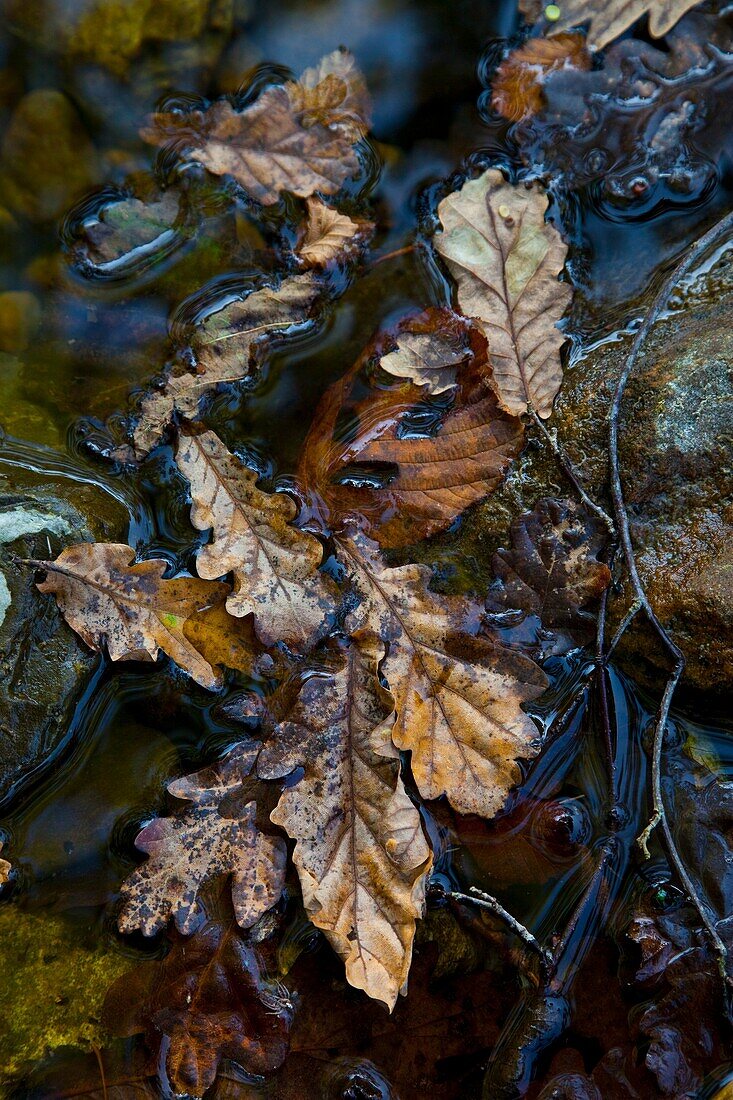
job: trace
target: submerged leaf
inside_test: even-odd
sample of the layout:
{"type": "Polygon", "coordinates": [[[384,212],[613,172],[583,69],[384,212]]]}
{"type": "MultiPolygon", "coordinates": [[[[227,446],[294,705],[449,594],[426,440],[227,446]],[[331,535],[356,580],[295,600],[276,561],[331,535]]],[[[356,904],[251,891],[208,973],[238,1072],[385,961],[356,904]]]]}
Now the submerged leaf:
{"type": "Polygon", "coordinates": [[[104,1006],[105,1025],[116,1035],[130,1036],[144,1031],[150,1049],[164,1059],[167,1076],[174,1094],[201,1097],[214,1082],[222,1059],[229,1059],[248,1073],[258,1075],[272,1073],[284,1062],[293,1007],[279,988],[264,978],[256,951],[244,940],[234,921],[211,921],[190,938],[178,942],[161,962],[145,962],[131,974],[126,974],[111,987],[104,1006]]]}
{"type": "Polygon", "coordinates": [[[84,227],[83,240],[76,246],[79,251],[86,243],[86,259],[96,266],[116,263],[123,257],[138,249],[150,249],[163,244],[164,236],[170,237],[173,226],[179,216],[180,198],[175,191],[167,191],[154,201],[148,203],[132,196],[110,204],[102,210],[96,222],[84,227]]]}
{"type": "Polygon", "coordinates": [[[244,930],[253,926],[260,917],[279,900],[284,885],[286,850],[282,840],[264,835],[255,824],[256,803],[249,798],[243,781],[250,772],[260,745],[243,741],[214,766],[172,782],[168,786],[169,793],[192,804],[172,817],[156,818],[139,833],[135,845],[150,857],[127,878],[120,891],[124,903],[117,920],[123,933],[140,929],[144,935],[153,935],[173,919],[181,934],[190,934],[204,923],[207,912],[201,898],[201,889],[219,877],[232,875],[232,895],[237,922],[244,930]]]}
{"type": "Polygon", "coordinates": [[[275,204],[284,190],[306,198],[318,191],[327,195],[337,192],[348,177],[358,174],[359,162],[352,146],[369,127],[369,105],[364,82],[351,55],[344,51],[337,51],[323,58],[316,69],[305,70],[300,82],[267,88],[252,104],[237,112],[228,100],[219,100],[205,110],[183,114],[155,114],[141,133],[146,142],[163,144],[175,139],[190,149],[190,156],[216,175],[230,175],[255,199],[264,204],[275,204]]]}
{"type": "Polygon", "coordinates": [[[129,545],[81,543],[65,549],[54,562],[37,563],[46,573],[46,579],[37,585],[40,591],[54,594],[65,619],[87,645],[98,652],[106,646],[111,661],[126,660],[155,661],[161,649],[205,688],[220,686],[220,677],[187,638],[184,629],[186,621],[194,615],[223,602],[229,590],[228,586],[188,577],[162,579],[169,562],[161,559],[150,559],[134,564],[135,552],[129,545]]]}
{"type": "Polygon", "coordinates": [[[309,199],[307,204],[308,212],[308,219],[304,235],[297,248],[297,253],[307,267],[323,267],[334,260],[342,258],[357,249],[366,241],[373,231],[373,223],[354,220],[316,199],[309,199]]]}
{"type": "MultiPolygon", "coordinates": [[[[654,37],[662,37],[680,20],[685,13],[697,5],[701,0],[563,0],[559,7],[560,16],[552,25],[552,33],[566,31],[583,24],[589,24],[587,41],[589,46],[601,49],[623,33],[645,15],[649,15],[649,32],[654,37]]],[[[537,19],[538,13],[536,0],[519,0],[520,11],[532,20],[537,19]]]]}
{"type": "Polygon", "coordinates": [[[212,542],[199,551],[196,568],[201,577],[211,580],[231,571],[234,577],[234,589],[227,599],[227,611],[236,617],[254,613],[257,633],[267,646],[282,641],[301,649],[311,646],[325,626],[335,606],[335,588],[318,568],[324,554],[316,537],[291,526],[298,510],[292,498],[283,493],[265,493],[256,487],[258,475],[229,452],[215,434],[211,432],[180,437],[176,459],[180,470],[190,482],[193,501],[191,512],[192,523],[199,531],[212,530],[212,542]]]}
{"type": "Polygon", "coordinates": [[[466,182],[461,189],[444,198],[437,209],[444,230],[435,235],[435,246],[458,283],[458,304],[465,315],[480,321],[488,341],[494,382],[502,407],[517,416],[531,407],[542,417],[548,417],[562,380],[559,350],[565,338],[556,326],[570,299],[570,288],[556,279],[565,262],[567,247],[556,229],[544,221],[548,198],[538,185],[509,185],[498,170],[490,169],[477,179],[466,182]]]}
{"type": "Polygon", "coordinates": [[[612,576],[608,567],[597,558],[607,539],[607,533],[584,509],[569,502],[542,499],[533,510],[518,517],[511,524],[512,549],[500,551],[493,556],[493,567],[497,580],[492,586],[487,601],[487,608],[494,613],[514,609],[538,616],[546,629],[593,629],[596,618],[586,609],[609,585],[612,576]]]}
{"type": "Polygon", "coordinates": [[[419,386],[426,387],[425,393],[438,395],[454,387],[457,382],[457,367],[472,357],[472,352],[466,341],[466,329],[455,323],[447,311],[427,311],[432,316],[438,314],[436,327],[431,331],[419,331],[417,324],[407,328],[397,336],[395,349],[380,358],[381,369],[395,377],[405,379],[419,386]]]}
{"type": "Polygon", "coordinates": [[[446,795],[457,811],[492,818],[505,803],[508,792],[519,778],[518,758],[531,758],[536,752],[537,729],[521,705],[538,697],[548,685],[544,673],[532,660],[506,648],[488,634],[480,634],[481,607],[465,597],[444,597],[429,591],[430,569],[419,564],[386,569],[371,542],[360,535],[351,540],[339,539],[339,552],[363,598],[363,606],[354,613],[356,623],[390,644],[380,668],[395,702],[396,717],[391,735],[397,748],[411,752],[412,772],[422,797],[430,799],[446,795]]]}
{"type": "Polygon", "coordinates": [[[591,57],[587,50],[585,37],[580,34],[560,34],[547,38],[530,38],[521,46],[509,53],[499,66],[492,81],[491,108],[514,123],[540,111],[544,104],[543,90],[544,82],[549,75],[560,70],[587,70],[591,68],[591,57]]]}
{"type": "Polygon", "coordinates": [[[426,877],[430,868],[430,855],[418,812],[407,795],[399,773],[399,760],[390,738],[391,697],[379,685],[376,669],[384,647],[371,639],[356,639],[347,646],[345,664],[336,671],[313,675],[306,681],[288,718],[278,726],[258,761],[258,773],[267,779],[283,776],[302,766],[304,773],[298,784],[287,787],[271,816],[296,842],[293,858],[299,873],[306,912],[315,925],[322,929],[345,963],[348,982],[392,1009],[409,972],[416,918],[422,915],[426,877]]]}
{"type": "MultiPolygon", "coordinates": [[[[347,376],[336,382],[324,396],[301,454],[300,475],[305,486],[326,504],[332,527],[341,528],[349,516],[363,515],[375,526],[374,535],[383,547],[401,547],[446,528],[464,510],[497,487],[523,444],[522,422],[500,410],[495,396],[485,381],[460,387],[453,405],[446,410],[422,406],[432,419],[431,433],[414,430],[409,420],[426,396],[417,386],[407,384],[392,390],[374,390],[350,408],[348,401],[357,373],[376,353],[382,361],[383,335],[368,349],[347,376]],[[346,440],[339,440],[338,420],[347,411],[352,422],[346,440]],[[377,478],[369,476],[376,466],[377,478]]],[[[481,352],[472,333],[465,353],[481,352]]],[[[413,318],[402,329],[406,332],[415,331],[413,318]]]]}
{"type": "Polygon", "coordinates": [[[139,457],[144,456],[157,444],[175,413],[191,419],[197,416],[201,399],[219,384],[237,382],[252,373],[261,343],[272,334],[306,322],[311,308],[323,290],[311,273],[285,278],[278,287],[264,287],[214,313],[201,323],[192,337],[192,348],[196,361],[195,372],[174,373],[168,378],[162,391],[152,391],[142,402],[139,419],[134,434],[135,451],[139,457]]]}

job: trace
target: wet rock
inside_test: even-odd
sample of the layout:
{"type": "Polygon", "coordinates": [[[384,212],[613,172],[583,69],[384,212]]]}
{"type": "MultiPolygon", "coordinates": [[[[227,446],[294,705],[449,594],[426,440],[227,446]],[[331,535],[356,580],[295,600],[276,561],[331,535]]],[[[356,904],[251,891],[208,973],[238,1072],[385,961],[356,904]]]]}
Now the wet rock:
{"type": "MultiPolygon", "coordinates": [[[[673,312],[655,325],[627,388],[620,425],[621,470],[640,574],[656,612],[686,655],[686,684],[708,691],[728,691],[733,683],[733,330],[730,325],[733,291],[731,280],[719,271],[705,285],[677,298],[673,312]]],[[[608,505],[608,418],[615,387],[633,338],[627,333],[598,344],[567,370],[550,426],[554,427],[589,489],[608,505]]],[[[491,554],[498,545],[507,545],[507,532],[512,516],[532,508],[539,497],[573,494],[544,447],[531,442],[502,489],[466,518],[462,533],[468,575],[475,586],[489,579],[491,554]]],[[[660,669],[669,667],[663,649],[641,618],[626,635],[622,651],[637,672],[645,669],[658,684],[660,669]]],[[[439,565],[450,541],[435,540],[423,557],[439,565]]],[[[618,617],[629,604],[629,591],[622,591],[613,602],[618,617]]]]}
{"type": "Polygon", "coordinates": [[[8,23],[12,30],[38,48],[60,55],[65,61],[91,61],[118,75],[125,74],[130,60],[136,57],[146,42],[172,42],[197,39],[209,29],[216,31],[227,30],[232,22],[232,0],[152,0],[94,0],[90,3],[70,5],[62,0],[9,0],[5,7],[8,23]]]}
{"type": "Polygon", "coordinates": [[[46,598],[35,589],[33,570],[14,559],[55,557],[66,544],[93,538],[119,541],[124,535],[126,516],[120,506],[107,504],[100,491],[88,486],[75,486],[75,507],[42,487],[17,494],[0,493],[0,746],[0,798],[4,797],[19,778],[44,761],[65,737],[76,701],[99,658],[83,647],[64,622],[53,601],[46,598]]]}
{"type": "Polygon", "coordinates": [[[5,205],[35,222],[45,222],[59,217],[80,194],[92,187],[97,178],[96,154],[79,116],[70,100],[60,92],[50,89],[38,89],[26,95],[14,111],[2,143],[0,166],[0,195],[5,205]]]}

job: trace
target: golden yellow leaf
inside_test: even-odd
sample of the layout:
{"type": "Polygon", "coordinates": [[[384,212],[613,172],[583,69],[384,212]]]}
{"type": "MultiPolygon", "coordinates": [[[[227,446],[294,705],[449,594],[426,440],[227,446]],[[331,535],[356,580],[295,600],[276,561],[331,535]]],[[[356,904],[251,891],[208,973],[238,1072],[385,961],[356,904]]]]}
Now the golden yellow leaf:
{"type": "Polygon", "coordinates": [[[307,204],[308,220],[303,238],[298,247],[297,252],[303,262],[309,267],[323,267],[332,261],[346,256],[360,246],[374,229],[372,223],[355,221],[316,199],[309,199],[307,204]]]}
{"type": "Polygon", "coordinates": [[[499,170],[489,169],[476,179],[466,182],[461,189],[444,198],[437,209],[444,230],[435,235],[435,245],[457,282],[458,302],[463,313],[479,321],[486,334],[496,390],[503,408],[517,416],[531,407],[542,417],[548,417],[563,378],[559,350],[565,338],[556,326],[572,296],[569,285],[558,282],[568,248],[555,228],[544,221],[548,198],[538,185],[508,184],[499,170]]]}
{"type": "MultiPolygon", "coordinates": [[[[645,15],[649,15],[649,32],[654,37],[662,37],[680,20],[685,13],[697,5],[701,0],[563,0],[557,5],[561,15],[551,24],[550,33],[567,31],[577,26],[588,24],[587,44],[597,49],[602,49],[645,15]]],[[[519,0],[520,11],[533,22],[544,8],[533,0],[519,0]]]]}
{"type": "Polygon", "coordinates": [[[129,545],[81,543],[65,549],[54,562],[34,563],[46,572],[46,579],[37,585],[40,591],[54,594],[65,619],[87,645],[99,652],[106,646],[111,661],[128,660],[155,661],[161,649],[201,685],[211,689],[219,687],[222,679],[186,637],[184,627],[190,617],[224,601],[229,586],[188,577],[162,579],[168,563],[160,558],[134,563],[135,553],[129,545]]]}
{"type": "Polygon", "coordinates": [[[377,680],[377,663],[385,648],[371,639],[354,639],[348,644],[343,667],[311,676],[304,684],[294,708],[265,747],[258,762],[258,773],[267,779],[283,776],[302,766],[304,778],[286,788],[271,816],[296,842],[293,858],[299,873],[306,912],[316,926],[324,930],[333,947],[345,961],[348,982],[392,1008],[408,977],[416,920],[423,912],[425,881],[432,862],[418,812],[407,795],[399,773],[399,759],[390,739],[390,699],[377,680]]]}
{"type": "Polygon", "coordinates": [[[207,915],[200,891],[214,879],[232,875],[232,897],[237,921],[242,928],[251,928],[263,914],[279,900],[284,883],[287,853],[283,840],[263,834],[255,823],[256,805],[245,782],[259,751],[260,743],[245,741],[235,747],[214,766],[169,783],[169,794],[190,804],[173,817],[156,818],[139,833],[135,845],[149,856],[121,885],[123,904],[117,921],[122,932],[141,930],[144,935],[153,935],[173,919],[179,931],[188,936],[203,924],[207,915]]]}
{"type": "Polygon", "coordinates": [[[187,114],[154,114],[140,134],[147,142],[160,145],[173,140],[189,149],[191,157],[216,175],[230,175],[255,199],[264,204],[275,204],[284,190],[305,198],[317,192],[332,194],[339,190],[346,179],[357,174],[360,164],[352,146],[369,127],[369,105],[364,83],[352,56],[345,51],[337,51],[323,58],[316,68],[305,70],[300,82],[267,88],[252,104],[237,112],[228,100],[218,100],[205,111],[194,111],[187,114]]]}
{"type": "Polygon", "coordinates": [[[387,569],[380,560],[374,543],[359,534],[352,539],[339,539],[339,552],[364,600],[353,616],[354,624],[371,631],[389,645],[381,669],[395,702],[396,716],[391,736],[398,749],[410,751],[412,772],[422,797],[430,799],[446,795],[457,811],[492,818],[502,806],[519,777],[518,758],[531,758],[537,750],[538,729],[521,706],[542,694],[548,683],[543,671],[532,660],[502,646],[499,640],[481,632],[481,606],[463,597],[444,597],[429,591],[430,569],[417,564],[387,569]]]}
{"type": "Polygon", "coordinates": [[[175,413],[190,419],[197,417],[201,398],[220,384],[236,382],[248,376],[253,371],[259,346],[268,336],[307,321],[310,309],[322,291],[313,274],[303,274],[284,279],[278,288],[264,287],[210,315],[198,327],[191,340],[196,362],[196,371],[169,375],[163,391],[153,391],[143,400],[134,436],[135,450],[138,456],[144,456],[157,444],[175,413]]]}
{"type": "Polygon", "coordinates": [[[265,493],[256,487],[257,474],[230,453],[212,431],[196,435],[180,435],[176,463],[190,483],[193,502],[191,512],[192,524],[199,530],[212,530],[212,542],[198,551],[197,572],[209,581],[231,571],[234,577],[234,589],[227,599],[227,610],[235,617],[254,613],[257,633],[267,646],[283,641],[292,647],[305,649],[314,643],[335,607],[335,588],[318,569],[322,559],[322,546],[315,537],[290,525],[298,510],[293,499],[284,493],[265,493]]]}

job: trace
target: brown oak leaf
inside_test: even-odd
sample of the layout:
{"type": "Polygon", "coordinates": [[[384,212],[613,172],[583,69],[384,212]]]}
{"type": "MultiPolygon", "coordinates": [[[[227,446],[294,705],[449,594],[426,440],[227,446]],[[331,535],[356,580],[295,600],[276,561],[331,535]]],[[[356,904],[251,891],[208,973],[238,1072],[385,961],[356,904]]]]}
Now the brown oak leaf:
{"type": "Polygon", "coordinates": [[[434,235],[435,246],[457,282],[457,299],[462,312],[480,323],[488,340],[492,377],[502,408],[518,416],[530,407],[543,419],[549,416],[563,377],[559,353],[564,337],[556,326],[571,298],[571,287],[558,281],[568,249],[557,230],[545,222],[548,199],[538,184],[509,184],[500,171],[491,168],[442,200],[437,211],[444,230],[434,235]]]}
{"type": "Polygon", "coordinates": [[[307,201],[308,218],[303,236],[297,248],[297,254],[307,267],[320,268],[335,260],[344,258],[358,249],[367,242],[374,229],[373,223],[362,221],[355,221],[317,199],[312,198],[307,201]]]}
{"type": "MultiPolygon", "coordinates": [[[[331,526],[338,530],[353,515],[365,516],[374,526],[374,535],[383,547],[402,547],[446,528],[463,510],[494,490],[523,446],[522,422],[500,410],[495,394],[484,379],[475,384],[471,368],[471,384],[461,385],[447,410],[424,405],[425,395],[421,388],[407,382],[390,389],[372,389],[354,405],[349,400],[357,376],[372,359],[382,360],[393,337],[382,333],[366,350],[348,374],[326,391],[303,448],[299,469],[300,481],[325,505],[331,526]],[[410,419],[420,406],[432,416],[431,435],[412,430],[410,419]],[[348,434],[344,439],[338,422],[347,413],[348,434]]],[[[467,336],[469,352],[480,354],[486,344],[476,330],[467,336]]],[[[396,338],[424,327],[424,321],[411,319],[398,328],[396,338]]]]}
{"type": "Polygon", "coordinates": [[[491,108],[507,119],[516,122],[539,112],[544,105],[543,86],[546,79],[550,74],[559,70],[590,70],[592,62],[583,34],[557,34],[548,38],[530,38],[521,46],[509,53],[499,66],[492,81],[491,108]]]}
{"type": "Polygon", "coordinates": [[[103,1014],[104,1023],[113,1034],[129,1036],[144,1032],[149,1046],[161,1059],[174,1094],[201,1097],[214,1082],[222,1059],[228,1059],[252,1075],[267,1075],[278,1069],[286,1055],[293,1008],[285,992],[265,978],[257,952],[245,940],[233,921],[211,921],[189,938],[177,940],[168,955],[160,962],[147,962],[118,980],[107,994],[103,1014]]]}
{"type": "Polygon", "coordinates": [[[191,338],[191,348],[196,361],[195,370],[170,373],[162,390],[150,392],[143,400],[134,434],[135,451],[139,458],[147,454],[157,444],[176,412],[183,417],[193,419],[197,416],[201,399],[219,384],[236,382],[250,375],[257,365],[257,359],[267,338],[308,321],[311,308],[323,290],[313,275],[306,273],[284,279],[278,287],[263,287],[211,314],[202,321],[191,338]]]}
{"type": "Polygon", "coordinates": [[[280,899],[284,882],[287,849],[281,839],[264,835],[255,824],[256,805],[244,781],[250,772],[260,746],[247,741],[236,746],[214,766],[169,783],[168,793],[191,804],[172,817],[156,818],[138,834],[135,845],[149,856],[126,880],[121,889],[123,904],[117,921],[122,933],[140,929],[144,935],[153,935],[172,919],[181,934],[190,934],[205,922],[207,914],[200,892],[214,879],[232,875],[232,896],[237,923],[246,930],[280,899]]]}
{"type": "MultiPolygon", "coordinates": [[[[0,857],[0,886],[1,886],[9,881],[10,873],[12,869],[12,866],[10,862],[0,857]]],[[[0,841],[0,850],[1,852],[4,844],[0,841]]]]}
{"type": "Polygon", "coordinates": [[[314,536],[291,526],[298,510],[293,499],[284,493],[265,493],[256,487],[257,475],[227,450],[214,432],[180,436],[176,459],[180,470],[190,482],[192,498],[191,521],[198,530],[212,530],[212,541],[197,554],[198,575],[210,580],[232,571],[235,589],[227,598],[227,610],[236,617],[254,613],[257,633],[267,646],[282,641],[302,649],[311,645],[326,625],[335,605],[336,586],[318,569],[323,555],[321,544],[314,536]]]}
{"type": "Polygon", "coordinates": [[[422,915],[426,877],[432,862],[417,810],[410,800],[400,777],[399,759],[390,737],[392,700],[380,685],[376,669],[385,647],[370,637],[353,639],[347,646],[343,665],[335,671],[317,672],[307,679],[287,720],[280,723],[258,760],[258,773],[265,778],[281,777],[302,766],[303,777],[285,790],[271,816],[296,842],[293,858],[298,869],[306,912],[344,961],[348,982],[392,1008],[407,979],[417,918],[422,915]]]}
{"type": "Polygon", "coordinates": [[[162,578],[169,563],[159,558],[134,563],[135,551],[127,544],[81,543],[65,549],[54,562],[33,563],[46,572],[45,580],[36,585],[40,591],[53,594],[66,620],[87,645],[98,652],[106,647],[111,661],[128,660],[155,661],[161,649],[202,686],[212,689],[221,686],[221,677],[185,635],[185,624],[193,616],[223,602],[229,591],[228,586],[190,577],[162,578]]]}
{"type": "Polygon", "coordinates": [[[538,697],[547,687],[547,677],[533,660],[503,646],[497,638],[481,631],[483,610],[476,602],[464,597],[445,597],[429,591],[430,569],[417,564],[388,569],[381,562],[375,544],[359,533],[352,539],[338,538],[339,553],[364,601],[352,616],[352,625],[369,630],[389,645],[380,667],[396,704],[392,738],[399,750],[410,751],[412,772],[421,795],[429,800],[445,794],[456,810],[491,818],[502,808],[509,791],[519,779],[518,759],[536,755],[538,730],[521,705],[538,697]]]}
{"type": "MultiPolygon", "coordinates": [[[[687,11],[696,6],[699,0],[564,0],[559,7],[560,17],[553,22],[550,33],[564,32],[582,24],[589,24],[587,41],[588,45],[596,49],[601,49],[620,35],[645,15],[649,15],[649,32],[654,37],[662,37],[678,22],[687,11]]],[[[519,0],[519,9],[529,20],[536,21],[543,7],[534,0],[519,0]]]]}
{"type": "Polygon", "coordinates": [[[359,173],[359,161],[352,146],[369,127],[369,105],[364,83],[351,55],[341,50],[324,57],[316,68],[305,70],[300,81],[267,88],[253,103],[238,112],[228,100],[219,100],[204,110],[183,114],[154,114],[140,133],[151,144],[164,145],[173,140],[189,149],[191,158],[203,164],[213,175],[231,175],[254,199],[266,205],[277,203],[283,190],[305,198],[317,192],[333,195],[347,179],[359,173]]]}
{"type": "Polygon", "coordinates": [[[570,502],[543,499],[538,502],[533,511],[517,517],[511,524],[511,549],[502,549],[493,556],[493,569],[497,580],[491,587],[486,604],[488,611],[499,612],[514,609],[538,617],[547,630],[573,630],[585,637],[595,628],[595,618],[587,606],[599,598],[610,582],[611,574],[607,565],[597,559],[607,540],[607,533],[595,519],[581,507],[570,502]]]}

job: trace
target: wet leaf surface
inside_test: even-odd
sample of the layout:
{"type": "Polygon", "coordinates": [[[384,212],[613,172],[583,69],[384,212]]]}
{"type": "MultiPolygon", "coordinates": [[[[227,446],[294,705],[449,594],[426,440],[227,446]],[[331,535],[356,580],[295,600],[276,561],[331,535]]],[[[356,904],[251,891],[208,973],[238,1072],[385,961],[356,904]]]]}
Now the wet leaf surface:
{"type": "MultiPolygon", "coordinates": [[[[560,15],[553,24],[553,30],[566,31],[578,25],[588,23],[588,44],[597,49],[602,49],[644,16],[648,16],[650,34],[657,38],[664,36],[700,0],[609,0],[565,0],[559,10],[560,15]]],[[[534,0],[520,0],[519,8],[528,18],[536,18],[540,5],[534,0]]]]}
{"type": "Polygon", "coordinates": [[[297,253],[307,267],[323,267],[334,261],[352,254],[365,244],[374,229],[374,224],[362,221],[355,221],[317,199],[309,199],[307,205],[308,219],[303,237],[298,246],[297,253]]]}

